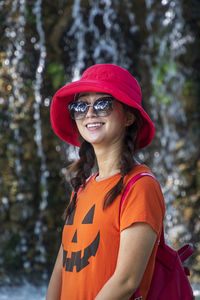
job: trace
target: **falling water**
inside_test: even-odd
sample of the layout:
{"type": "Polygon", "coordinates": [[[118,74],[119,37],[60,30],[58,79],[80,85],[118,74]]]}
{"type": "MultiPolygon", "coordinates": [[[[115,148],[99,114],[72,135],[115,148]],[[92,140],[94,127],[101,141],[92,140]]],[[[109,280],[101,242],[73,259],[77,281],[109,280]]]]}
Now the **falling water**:
{"type": "MultiPolygon", "coordinates": [[[[129,67],[131,60],[127,55],[126,48],[126,42],[121,34],[121,29],[118,23],[117,10],[113,8],[113,4],[111,0],[106,0],[96,1],[90,0],[90,9],[86,20],[83,13],[81,5],[81,0],[74,0],[72,12],[73,23],[65,39],[67,43],[72,38],[76,40],[75,56],[74,51],[70,51],[71,61],[74,61],[74,55],[76,59],[73,64],[72,71],[72,81],[76,81],[80,78],[81,74],[85,67],[86,60],[91,59],[96,63],[103,63],[107,60],[114,64],[124,65],[125,69],[129,67]],[[86,45],[87,34],[92,36],[93,49],[92,53],[89,53],[86,45]],[[96,23],[96,18],[101,18],[104,28],[105,33],[103,35],[99,27],[96,23]],[[116,41],[116,35],[120,39],[116,41]]],[[[127,0],[125,3],[130,23],[130,31],[133,33],[139,29],[135,22],[135,16],[130,10],[131,5],[127,0]]],[[[70,160],[76,159],[78,155],[77,151],[70,145],[67,150],[67,155],[70,160]]],[[[114,5],[119,6],[121,1],[117,0],[114,5]]]]}
{"type": "Polygon", "coordinates": [[[80,13],[80,4],[81,0],[75,0],[72,12],[72,16],[74,20],[74,22],[69,32],[69,36],[73,36],[76,38],[77,44],[77,59],[73,69],[73,80],[77,80],[80,76],[80,70],[85,66],[84,61],[84,59],[86,55],[86,47],[84,41],[85,41],[84,36],[85,30],[86,32],[86,27],[83,22],[83,17],[80,13]]]}
{"type": "MultiPolygon", "coordinates": [[[[182,134],[180,128],[176,128],[177,124],[186,124],[186,119],[181,100],[176,102],[175,96],[180,99],[185,79],[184,75],[178,70],[174,62],[176,58],[185,51],[184,45],[192,41],[192,38],[184,34],[184,24],[180,3],[171,0],[163,21],[163,26],[160,27],[160,31],[156,35],[150,34],[148,40],[148,44],[149,54],[153,49],[156,42],[159,46],[158,53],[156,57],[156,66],[162,66],[164,61],[168,66],[168,68],[162,82],[159,85],[159,79],[162,70],[155,66],[155,61],[152,65],[152,60],[150,56],[146,56],[147,62],[152,74],[152,84],[154,92],[150,99],[151,104],[154,109],[152,113],[156,128],[160,127],[156,134],[156,138],[160,140],[161,148],[154,152],[153,163],[153,171],[161,181],[167,207],[166,220],[166,227],[170,237],[174,238],[173,234],[177,235],[177,232],[182,232],[186,230],[183,225],[180,225],[180,217],[178,211],[174,208],[173,203],[182,188],[187,186],[186,178],[181,175],[179,167],[178,160],[183,157],[187,151],[182,150],[187,145],[183,145],[182,134]],[[165,28],[173,22],[173,27],[170,34],[164,32],[165,28]],[[160,96],[165,100],[160,102],[160,96]],[[161,122],[161,125],[157,122],[161,122]]],[[[146,5],[148,9],[148,16],[146,24],[150,33],[152,31],[152,22],[156,19],[155,11],[151,9],[155,0],[146,0],[146,5]]],[[[161,5],[166,5],[170,1],[163,0],[161,5]]],[[[191,142],[190,147],[191,152],[195,150],[191,142]]],[[[184,191],[181,192],[183,197],[184,191]]]]}
{"type": "MultiPolygon", "coordinates": [[[[120,64],[127,68],[132,60],[127,56],[126,47],[126,42],[121,34],[121,29],[118,23],[117,10],[113,8],[112,0],[106,0],[96,1],[90,0],[90,9],[86,20],[83,13],[81,5],[81,0],[75,0],[73,6],[72,14],[73,22],[71,27],[66,36],[66,42],[73,38],[76,42],[75,53],[71,51],[71,61],[74,61],[72,71],[72,80],[76,80],[80,78],[80,75],[85,67],[86,60],[91,59],[97,63],[101,63],[105,61],[109,61],[115,64],[120,64]],[[88,49],[86,45],[88,36],[92,36],[92,42],[93,48],[92,53],[88,53],[88,49]],[[96,23],[96,19],[101,19],[102,25],[105,29],[103,35],[99,27],[96,23]]],[[[130,28],[131,32],[136,32],[138,28],[135,23],[134,13],[129,12],[130,28]]],[[[130,2],[126,1],[125,3],[127,11],[129,11],[130,2]]],[[[120,5],[120,1],[116,1],[114,5],[118,6],[120,5]]]]}
{"type": "MultiPolygon", "coordinates": [[[[28,113],[27,96],[25,92],[25,84],[24,75],[27,69],[25,62],[25,47],[27,42],[25,37],[26,15],[27,4],[25,0],[13,0],[11,8],[6,23],[5,35],[8,41],[3,62],[3,67],[1,70],[1,75],[10,79],[6,90],[11,93],[8,96],[8,105],[9,127],[10,125],[9,131],[12,136],[7,147],[11,156],[10,161],[12,162],[14,156],[15,166],[14,170],[17,176],[17,181],[12,184],[17,191],[17,200],[24,200],[25,195],[21,190],[21,186],[26,184],[23,172],[21,159],[24,148],[24,138],[20,134],[20,130],[21,122],[28,113]]],[[[36,248],[38,255],[35,259],[40,262],[44,262],[45,256],[45,250],[43,244],[43,232],[47,230],[42,223],[42,219],[47,203],[47,198],[48,194],[47,187],[47,181],[48,171],[46,165],[45,155],[43,150],[42,141],[41,116],[40,111],[42,102],[41,89],[43,80],[42,75],[44,70],[46,57],[45,38],[41,18],[41,1],[35,1],[33,13],[34,12],[36,19],[37,32],[40,40],[35,45],[35,51],[39,52],[39,58],[34,80],[33,86],[35,101],[33,105],[34,111],[34,121],[35,134],[34,138],[37,146],[37,154],[41,162],[41,173],[40,178],[41,196],[42,200],[40,202],[38,219],[35,223],[35,233],[38,238],[36,248]]],[[[27,243],[26,238],[21,238],[21,247],[22,251],[27,251],[27,243]]],[[[5,208],[9,205],[10,199],[3,197],[2,202],[5,208]]],[[[27,216],[26,207],[25,206],[22,215],[26,220],[27,216]]],[[[25,260],[24,265],[25,269],[30,267],[29,262],[25,260]]],[[[0,104],[6,103],[3,97],[0,104]]],[[[5,231],[3,235],[7,235],[5,231]]]]}
{"type": "Polygon", "coordinates": [[[37,153],[41,160],[41,184],[43,188],[42,195],[42,200],[40,209],[43,210],[46,208],[47,202],[47,198],[48,194],[46,185],[47,185],[46,179],[48,175],[48,171],[47,171],[45,155],[43,150],[42,139],[42,134],[41,119],[40,110],[42,102],[41,88],[43,80],[42,76],[45,66],[46,53],[45,42],[45,36],[44,31],[42,26],[41,11],[41,7],[42,3],[41,0],[37,0],[34,7],[33,11],[36,17],[36,22],[37,30],[39,37],[39,41],[35,45],[35,50],[40,52],[38,65],[36,70],[35,81],[33,85],[35,97],[34,109],[35,109],[34,117],[35,123],[34,125],[35,129],[35,134],[34,138],[36,142],[37,146],[37,153]]]}
{"type": "Polygon", "coordinates": [[[37,249],[40,253],[37,258],[40,261],[45,262],[45,249],[43,243],[43,232],[48,229],[42,224],[42,218],[44,214],[44,211],[47,206],[47,199],[48,195],[47,184],[47,179],[49,172],[47,171],[45,155],[43,150],[42,139],[42,131],[41,116],[40,112],[42,101],[41,89],[43,80],[42,76],[44,71],[46,58],[45,35],[42,25],[42,17],[41,13],[42,1],[40,0],[36,0],[34,7],[33,12],[36,18],[36,26],[37,32],[39,36],[39,41],[35,45],[35,50],[39,52],[39,59],[38,64],[36,69],[35,80],[33,86],[35,98],[35,103],[33,104],[34,110],[34,118],[35,122],[34,126],[35,130],[35,134],[34,138],[37,145],[37,153],[41,160],[41,183],[40,181],[41,189],[41,193],[42,199],[40,203],[40,213],[36,222],[35,227],[35,233],[38,237],[37,249]]]}
{"type": "Polygon", "coordinates": [[[7,89],[10,93],[8,100],[9,105],[10,119],[11,117],[10,129],[13,131],[14,135],[13,143],[9,143],[9,149],[15,153],[15,167],[17,175],[19,179],[19,185],[21,182],[22,175],[21,177],[22,168],[20,158],[20,144],[22,144],[22,138],[19,131],[19,122],[20,118],[23,118],[24,112],[24,105],[25,99],[23,91],[23,82],[22,73],[24,68],[23,59],[25,53],[24,49],[25,43],[24,29],[26,22],[25,13],[26,0],[14,0],[12,3],[12,7],[7,22],[7,26],[5,32],[7,37],[9,41],[8,46],[6,50],[4,64],[4,71],[5,69],[7,74],[11,79],[10,83],[7,87],[7,89]],[[17,18],[16,22],[13,22],[15,14],[17,18]],[[15,107],[15,109],[12,108],[15,107]]]}

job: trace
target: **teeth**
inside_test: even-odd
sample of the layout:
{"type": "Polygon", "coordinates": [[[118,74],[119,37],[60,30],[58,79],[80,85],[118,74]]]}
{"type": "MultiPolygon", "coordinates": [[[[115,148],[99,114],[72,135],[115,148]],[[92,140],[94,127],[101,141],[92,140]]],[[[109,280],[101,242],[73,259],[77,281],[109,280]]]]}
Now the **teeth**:
{"type": "Polygon", "coordinates": [[[99,127],[104,123],[95,123],[93,124],[88,124],[87,127],[90,128],[95,127],[99,127]]]}

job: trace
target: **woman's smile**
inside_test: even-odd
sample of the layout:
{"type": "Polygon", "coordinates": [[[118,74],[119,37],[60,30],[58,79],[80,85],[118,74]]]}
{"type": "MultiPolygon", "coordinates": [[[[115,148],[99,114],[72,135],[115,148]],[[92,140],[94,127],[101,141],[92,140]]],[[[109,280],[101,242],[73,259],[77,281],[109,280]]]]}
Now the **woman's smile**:
{"type": "Polygon", "coordinates": [[[91,122],[86,124],[86,128],[91,131],[96,130],[101,128],[104,124],[103,122],[91,122]]]}

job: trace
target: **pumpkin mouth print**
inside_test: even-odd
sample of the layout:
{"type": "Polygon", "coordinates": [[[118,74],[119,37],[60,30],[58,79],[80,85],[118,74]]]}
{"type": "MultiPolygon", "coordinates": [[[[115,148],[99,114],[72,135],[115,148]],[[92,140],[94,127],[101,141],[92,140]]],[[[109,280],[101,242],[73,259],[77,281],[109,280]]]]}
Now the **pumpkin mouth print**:
{"type": "MultiPolygon", "coordinates": [[[[66,270],[64,271],[73,272],[75,267],[76,272],[79,272],[86,267],[90,263],[89,260],[93,255],[94,258],[96,254],[99,246],[100,236],[100,231],[99,231],[93,240],[83,249],[78,250],[80,251],[72,251],[70,257],[68,257],[69,255],[69,251],[63,249],[63,266],[66,270]]],[[[95,209],[95,205],[93,205],[91,209],[87,212],[81,223],[82,224],[92,224],[93,222],[94,215],[95,209]]],[[[70,216],[67,220],[65,225],[73,225],[76,209],[74,209],[74,210],[70,216]]],[[[77,229],[76,229],[72,239],[71,242],[74,243],[78,243],[77,233],[77,229]]]]}

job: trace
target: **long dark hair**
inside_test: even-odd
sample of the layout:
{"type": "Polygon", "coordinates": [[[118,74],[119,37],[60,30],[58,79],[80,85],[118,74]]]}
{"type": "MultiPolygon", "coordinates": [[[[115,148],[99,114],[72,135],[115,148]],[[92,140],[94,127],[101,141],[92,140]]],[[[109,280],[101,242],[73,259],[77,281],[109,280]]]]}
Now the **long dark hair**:
{"type": "MultiPolygon", "coordinates": [[[[131,111],[134,115],[136,119],[132,125],[126,127],[125,132],[122,148],[120,164],[121,176],[120,180],[117,183],[104,197],[103,209],[105,209],[112,204],[116,197],[120,194],[124,187],[123,182],[124,176],[127,175],[132,168],[136,163],[134,155],[138,147],[136,138],[140,130],[141,126],[141,121],[140,112],[135,109],[131,109],[131,111]]],[[[72,199],[66,209],[63,216],[65,220],[73,211],[76,205],[77,193],[80,187],[85,187],[87,178],[91,175],[96,159],[95,153],[92,145],[83,139],[79,152],[79,160],[72,164],[69,169],[67,173],[73,175],[71,179],[71,184],[74,190],[74,194],[72,199]]],[[[126,105],[125,110],[129,109],[126,105]]]]}

